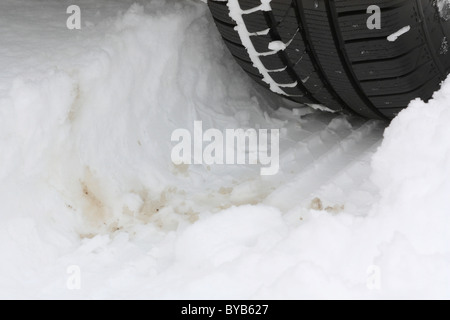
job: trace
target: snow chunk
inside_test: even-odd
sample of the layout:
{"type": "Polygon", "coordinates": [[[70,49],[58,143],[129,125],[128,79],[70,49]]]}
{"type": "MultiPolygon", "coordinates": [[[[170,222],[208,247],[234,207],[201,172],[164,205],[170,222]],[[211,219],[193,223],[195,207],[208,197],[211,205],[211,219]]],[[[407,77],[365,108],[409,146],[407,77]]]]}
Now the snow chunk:
{"type": "Polygon", "coordinates": [[[389,36],[388,36],[387,40],[391,42],[395,42],[399,37],[405,34],[411,30],[411,27],[409,26],[405,26],[407,27],[404,27],[398,31],[394,33],[389,36]]]}
{"type": "Polygon", "coordinates": [[[441,44],[440,50],[440,54],[443,55],[447,54],[449,49],[449,46],[447,37],[444,37],[441,44]]]}
{"type": "Polygon", "coordinates": [[[286,49],[286,44],[284,42],[280,41],[271,41],[268,46],[269,50],[276,51],[276,52],[283,51],[286,49]]]}
{"type": "Polygon", "coordinates": [[[441,18],[442,18],[446,21],[448,21],[450,18],[450,0],[437,0],[437,2],[436,3],[440,13],[441,18]]]}

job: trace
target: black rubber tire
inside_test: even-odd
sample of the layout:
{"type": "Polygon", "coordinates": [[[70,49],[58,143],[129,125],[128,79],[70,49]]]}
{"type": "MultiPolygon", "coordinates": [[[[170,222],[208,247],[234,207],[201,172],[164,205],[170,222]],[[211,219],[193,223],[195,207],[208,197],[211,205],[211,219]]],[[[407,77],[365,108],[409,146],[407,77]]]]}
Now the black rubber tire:
{"type": "Polygon", "coordinates": [[[368,118],[392,119],[414,99],[418,97],[428,101],[450,72],[450,53],[447,46],[450,41],[450,21],[440,14],[435,0],[271,0],[269,12],[258,9],[262,0],[232,0],[225,1],[209,0],[209,6],[217,26],[227,46],[242,68],[257,82],[269,89],[269,83],[276,83],[276,92],[294,101],[304,104],[320,104],[334,110],[352,112],[368,118]],[[366,11],[371,4],[381,7],[381,29],[368,30],[367,19],[371,16],[366,11]],[[242,10],[250,10],[241,14],[241,19],[237,22],[230,17],[228,2],[233,6],[237,2],[242,10]],[[406,26],[410,26],[411,30],[392,43],[386,38],[406,26]],[[270,53],[269,44],[274,41],[281,41],[287,45],[284,50],[270,53]],[[250,45],[248,41],[243,41],[241,24],[245,26],[250,45]],[[259,54],[251,58],[249,46],[259,54]],[[240,34],[236,28],[239,23],[241,30],[240,34]],[[257,65],[255,59],[260,59],[257,65]]]}

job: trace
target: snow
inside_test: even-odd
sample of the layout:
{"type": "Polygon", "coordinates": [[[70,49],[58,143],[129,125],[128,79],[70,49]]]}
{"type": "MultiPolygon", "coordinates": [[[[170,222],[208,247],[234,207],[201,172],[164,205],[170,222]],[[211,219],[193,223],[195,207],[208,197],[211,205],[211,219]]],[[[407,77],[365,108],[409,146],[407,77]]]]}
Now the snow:
{"type": "Polygon", "coordinates": [[[442,42],[439,53],[442,55],[446,55],[447,54],[449,50],[449,46],[447,37],[444,37],[442,41],[442,42]]]}
{"type": "Polygon", "coordinates": [[[440,13],[441,17],[446,21],[448,21],[450,18],[450,1],[448,0],[437,0],[437,2],[436,3],[440,13]]]}
{"type": "Polygon", "coordinates": [[[280,41],[273,41],[269,43],[268,48],[270,50],[275,51],[277,52],[282,51],[286,49],[286,44],[284,42],[280,41]]]}
{"type": "Polygon", "coordinates": [[[398,38],[405,34],[411,30],[411,27],[409,26],[408,26],[401,28],[401,29],[387,37],[387,40],[390,42],[394,42],[398,40],[398,38]]]}
{"type": "Polygon", "coordinates": [[[122,1],[114,0],[46,1],[3,0],[0,6],[0,193],[0,298],[136,298],[277,299],[306,298],[450,298],[450,178],[450,79],[428,104],[416,99],[385,129],[386,124],[304,108],[292,112],[282,108],[273,113],[270,107],[291,105],[254,85],[230,57],[203,3],[185,0],[122,1]],[[176,166],[171,163],[171,133],[178,128],[192,129],[197,119],[207,128],[255,128],[280,129],[280,174],[261,178],[258,166],[176,166]],[[82,30],[66,29],[66,7],[75,3],[81,7],[82,30]]]}

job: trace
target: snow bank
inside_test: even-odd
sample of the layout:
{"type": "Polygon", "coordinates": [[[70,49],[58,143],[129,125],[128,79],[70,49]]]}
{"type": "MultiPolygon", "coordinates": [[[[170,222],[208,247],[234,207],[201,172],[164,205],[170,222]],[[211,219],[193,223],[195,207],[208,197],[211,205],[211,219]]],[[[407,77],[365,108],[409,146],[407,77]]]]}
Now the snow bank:
{"type": "MultiPolygon", "coordinates": [[[[236,196],[227,188],[238,175],[243,179],[258,172],[258,168],[193,168],[175,167],[170,160],[172,131],[178,128],[192,129],[195,120],[202,120],[205,127],[228,128],[257,127],[279,127],[282,122],[271,121],[263,111],[271,103],[279,103],[280,99],[258,92],[247,79],[235,76],[243,73],[230,58],[217,32],[214,30],[205,5],[189,1],[154,1],[131,5],[132,1],[93,3],[80,0],[85,26],[81,31],[68,31],[65,26],[65,5],[58,1],[47,1],[41,7],[28,2],[4,1],[2,12],[16,13],[2,16],[2,50],[5,54],[0,63],[6,70],[0,98],[0,221],[0,252],[7,262],[0,266],[1,295],[5,297],[44,297],[47,293],[42,286],[55,286],[63,289],[60,298],[72,294],[66,287],[66,270],[69,265],[77,265],[90,270],[93,264],[106,267],[104,256],[89,257],[90,251],[114,246],[108,238],[123,229],[134,237],[143,223],[151,236],[147,241],[151,244],[158,240],[157,234],[179,229],[199,219],[199,215],[229,207],[235,202],[247,203],[245,195],[236,196]],[[39,278],[36,291],[30,290],[29,284],[35,277],[39,278]],[[57,18],[50,23],[45,17],[53,15],[57,18]],[[20,5],[30,10],[14,11],[20,5]],[[9,56],[16,53],[17,61],[9,56]]],[[[93,277],[85,276],[91,284],[90,297],[101,286],[95,271],[93,277]]],[[[58,296],[58,290],[48,290],[49,296],[58,296]]],[[[118,251],[130,248],[122,243],[118,251]]]]}
{"type": "Polygon", "coordinates": [[[90,212],[91,231],[86,228],[85,233],[110,231],[119,225],[123,226],[128,222],[116,220],[124,218],[124,210],[133,218],[146,219],[145,215],[151,215],[165,206],[165,199],[176,193],[174,189],[181,180],[189,180],[192,189],[202,184],[201,179],[183,179],[183,174],[171,164],[170,155],[171,148],[170,135],[177,128],[192,128],[195,119],[202,119],[206,125],[232,128],[242,125],[233,116],[240,112],[245,122],[252,122],[252,115],[265,121],[247,81],[233,78],[239,70],[229,58],[216,33],[209,31],[210,21],[205,17],[205,6],[188,2],[151,2],[144,14],[144,6],[134,5],[119,18],[101,23],[99,28],[107,33],[97,46],[85,47],[86,51],[74,64],[67,63],[36,75],[18,76],[2,104],[5,114],[2,120],[3,150],[9,150],[1,155],[3,175],[13,172],[23,173],[25,178],[45,179],[49,186],[58,190],[71,211],[90,212]],[[145,206],[150,211],[143,213],[134,211],[145,206]],[[225,102],[232,92],[234,100],[225,102]]]}
{"type": "Polygon", "coordinates": [[[447,124],[450,119],[450,79],[447,79],[442,88],[428,104],[416,99],[394,120],[386,132],[383,144],[373,159],[374,179],[379,187],[382,197],[375,210],[380,219],[384,219],[385,229],[392,228],[395,232],[391,246],[380,258],[393,282],[395,276],[399,282],[396,289],[402,285],[400,279],[413,279],[412,294],[423,295],[433,292],[440,292],[444,295],[449,296],[450,271],[450,203],[449,199],[450,189],[450,130],[447,124]]]}

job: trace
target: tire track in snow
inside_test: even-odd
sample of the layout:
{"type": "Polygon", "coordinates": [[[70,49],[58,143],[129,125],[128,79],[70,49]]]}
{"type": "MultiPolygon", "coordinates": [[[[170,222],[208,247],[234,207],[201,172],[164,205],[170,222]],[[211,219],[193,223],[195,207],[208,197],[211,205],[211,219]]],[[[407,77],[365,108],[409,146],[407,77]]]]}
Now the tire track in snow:
{"type": "MultiPolygon", "coordinates": [[[[303,118],[285,109],[275,112],[272,116],[273,121],[283,121],[285,133],[280,139],[280,174],[272,177],[260,177],[256,169],[252,174],[236,175],[239,169],[235,167],[230,167],[229,172],[234,178],[233,184],[226,185],[225,180],[223,187],[219,189],[211,189],[211,185],[205,184],[201,190],[187,190],[185,195],[186,201],[192,202],[203,211],[217,212],[233,206],[264,204],[274,206],[285,212],[299,205],[309,208],[311,201],[314,197],[319,197],[324,200],[329,200],[331,206],[347,204],[348,195],[364,194],[369,190],[376,194],[377,190],[370,182],[371,167],[370,160],[381,140],[385,123],[318,111],[309,111],[303,118]]],[[[361,208],[358,204],[365,203],[353,197],[354,203],[350,203],[349,207],[354,208],[351,213],[365,214],[368,207],[361,208]]],[[[220,175],[211,172],[209,176],[211,180],[221,179],[220,175]]]]}
{"type": "MultiPolygon", "coordinates": [[[[371,169],[370,171],[371,161],[373,155],[381,144],[381,140],[374,139],[373,145],[363,152],[356,158],[352,161],[332,179],[327,183],[323,184],[315,194],[316,198],[321,200],[324,204],[338,207],[345,206],[345,212],[359,215],[368,213],[372,205],[376,201],[377,193],[377,189],[370,180],[371,169]]],[[[307,205],[310,200],[306,199],[302,205],[307,205]]],[[[368,146],[370,144],[369,138],[367,139],[368,146]]]]}
{"type": "MultiPolygon", "coordinates": [[[[358,166],[363,166],[367,175],[370,175],[370,162],[361,163],[359,159],[364,156],[370,158],[371,154],[375,151],[373,147],[380,141],[384,130],[384,123],[375,121],[368,121],[361,126],[355,128],[345,127],[349,124],[341,119],[335,117],[325,129],[309,137],[299,145],[308,150],[309,153],[316,157],[303,163],[304,167],[292,180],[286,183],[273,192],[265,199],[264,204],[271,205],[277,207],[284,211],[287,211],[298,205],[304,204],[307,200],[311,201],[311,196],[326,185],[335,184],[338,189],[343,184],[349,184],[340,177],[345,171],[358,166]],[[338,123],[334,130],[331,128],[337,120],[338,123]]],[[[344,186],[348,190],[356,190],[359,186],[357,182],[353,185],[344,186]]]]}

